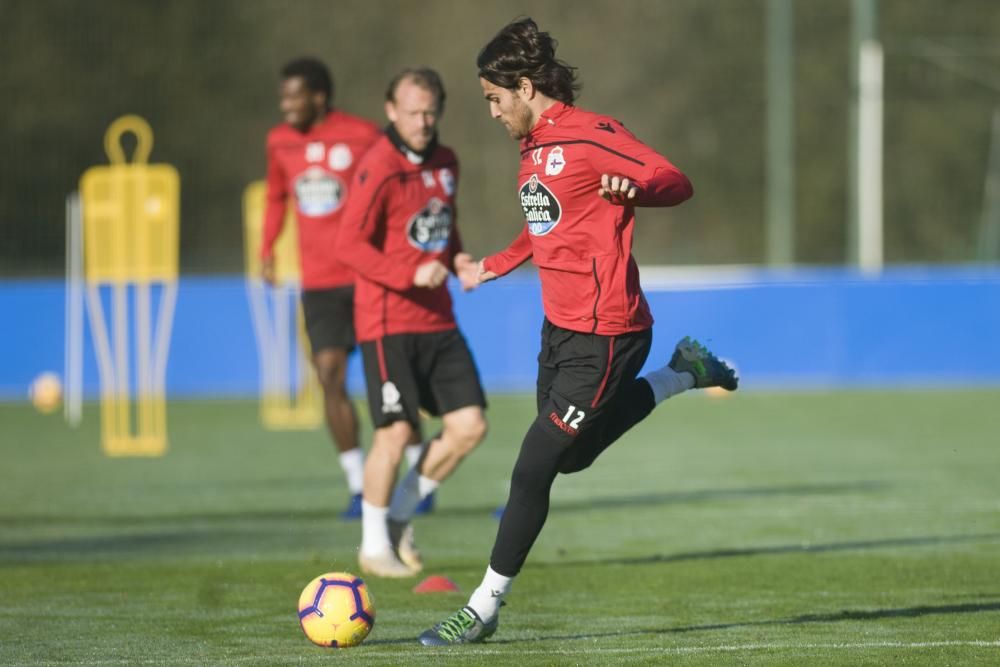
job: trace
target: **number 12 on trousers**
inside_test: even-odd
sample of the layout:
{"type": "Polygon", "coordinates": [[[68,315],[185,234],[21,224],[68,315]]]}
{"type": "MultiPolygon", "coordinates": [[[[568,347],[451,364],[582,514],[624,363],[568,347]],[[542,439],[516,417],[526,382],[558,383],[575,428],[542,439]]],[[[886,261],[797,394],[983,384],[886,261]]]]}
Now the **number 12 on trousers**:
{"type": "Polygon", "coordinates": [[[566,413],[563,418],[563,421],[573,429],[578,429],[580,423],[585,417],[585,413],[581,410],[577,410],[576,406],[570,405],[566,413]]]}

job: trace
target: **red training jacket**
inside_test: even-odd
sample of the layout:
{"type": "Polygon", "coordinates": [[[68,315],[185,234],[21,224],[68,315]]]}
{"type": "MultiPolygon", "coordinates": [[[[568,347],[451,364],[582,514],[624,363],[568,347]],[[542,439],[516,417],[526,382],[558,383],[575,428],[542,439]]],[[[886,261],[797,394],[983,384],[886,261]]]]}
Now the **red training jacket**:
{"type": "Polygon", "coordinates": [[[305,134],[284,123],[271,129],[267,136],[267,201],[260,254],[263,259],[272,256],[275,242],[282,230],[289,194],[295,197],[298,226],[298,237],[302,288],[317,289],[345,286],[354,283],[354,275],[348,267],[339,262],[334,248],[337,232],[352,176],[361,157],[380,134],[380,128],[372,122],[334,109],[305,134]]]}
{"type": "Polygon", "coordinates": [[[456,328],[451,299],[446,284],[434,289],[414,287],[413,280],[418,265],[436,259],[453,271],[453,258],[462,248],[456,224],[455,196],[458,179],[458,165],[455,153],[441,145],[421,164],[411,163],[384,134],[362,159],[352,182],[352,195],[346,206],[338,238],[338,251],[341,259],[357,271],[354,301],[356,334],[359,341],[370,341],[392,334],[436,332],[456,328]]]}
{"type": "Polygon", "coordinates": [[[611,335],[647,329],[654,322],[640,287],[638,268],[631,254],[635,206],[674,206],[693,196],[693,188],[687,178],[667,159],[639,141],[617,120],[558,102],[541,115],[538,123],[522,141],[518,192],[527,225],[507,249],[484,259],[484,268],[502,276],[530,258],[539,270],[545,316],[554,324],[573,331],[611,335]],[[625,176],[640,188],[637,198],[627,205],[613,204],[598,195],[602,174],[625,176]]]}

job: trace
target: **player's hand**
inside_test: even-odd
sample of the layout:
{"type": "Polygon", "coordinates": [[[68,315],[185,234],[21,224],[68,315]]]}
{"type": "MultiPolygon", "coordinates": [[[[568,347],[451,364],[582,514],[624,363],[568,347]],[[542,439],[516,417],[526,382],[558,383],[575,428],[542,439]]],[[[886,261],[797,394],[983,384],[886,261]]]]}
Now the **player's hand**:
{"type": "Polygon", "coordinates": [[[495,280],[499,276],[495,273],[485,269],[484,260],[479,260],[477,267],[478,271],[477,278],[479,284],[495,280]]]}
{"type": "Polygon", "coordinates": [[[273,256],[261,259],[261,277],[269,286],[275,286],[277,282],[275,260],[273,256]]]}
{"type": "Polygon", "coordinates": [[[598,192],[599,196],[614,204],[624,204],[635,199],[638,193],[638,187],[626,177],[617,175],[603,174],[601,178],[601,186],[598,192]]]}
{"type": "Polygon", "coordinates": [[[418,266],[414,275],[413,282],[414,286],[424,288],[428,288],[432,289],[440,286],[446,281],[449,273],[447,268],[439,260],[433,260],[418,266]]]}
{"type": "Polygon", "coordinates": [[[479,270],[479,264],[473,260],[471,255],[467,253],[457,253],[454,258],[454,264],[455,272],[459,279],[462,287],[464,291],[469,291],[478,286],[479,282],[477,278],[479,270]]]}

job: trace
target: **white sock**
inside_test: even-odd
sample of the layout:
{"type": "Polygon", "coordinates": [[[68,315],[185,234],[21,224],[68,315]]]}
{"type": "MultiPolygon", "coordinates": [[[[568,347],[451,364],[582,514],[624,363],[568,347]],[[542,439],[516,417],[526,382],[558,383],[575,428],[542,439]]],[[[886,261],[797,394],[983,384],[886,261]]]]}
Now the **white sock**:
{"type": "Polygon", "coordinates": [[[644,377],[652,389],[654,396],[654,400],[657,405],[668,398],[693,388],[695,383],[694,378],[691,374],[685,371],[678,373],[667,365],[657,370],[651,372],[644,377]]]}
{"type": "Polygon", "coordinates": [[[430,494],[439,486],[439,482],[424,476],[414,467],[410,469],[404,478],[400,482],[395,489],[389,511],[389,517],[396,521],[409,521],[412,517],[417,506],[423,498],[430,494]]]}
{"type": "Polygon", "coordinates": [[[514,577],[507,577],[497,573],[488,566],[481,585],[473,592],[468,604],[480,617],[484,623],[488,623],[498,614],[502,600],[510,590],[514,577]]]}
{"type": "Polygon", "coordinates": [[[404,454],[409,468],[412,469],[416,466],[422,453],[425,443],[410,444],[404,449],[404,454]]]}
{"type": "Polygon", "coordinates": [[[364,456],[361,448],[357,447],[339,454],[339,461],[345,475],[347,485],[352,495],[361,493],[363,486],[364,456]]]}
{"type": "Polygon", "coordinates": [[[362,499],[362,535],[361,552],[367,556],[377,556],[392,548],[391,547],[387,523],[388,508],[375,506],[362,499]]]}

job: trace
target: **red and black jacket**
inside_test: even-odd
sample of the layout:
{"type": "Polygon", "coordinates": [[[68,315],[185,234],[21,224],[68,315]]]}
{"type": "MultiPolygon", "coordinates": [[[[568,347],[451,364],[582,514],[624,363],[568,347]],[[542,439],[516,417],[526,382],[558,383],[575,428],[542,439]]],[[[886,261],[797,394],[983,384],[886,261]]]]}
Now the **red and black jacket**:
{"type": "Polygon", "coordinates": [[[688,178],[661,155],[638,140],[619,121],[558,102],[543,114],[528,136],[522,140],[518,192],[526,223],[520,235],[504,251],[485,258],[484,268],[502,276],[530,258],[539,270],[545,316],[554,324],[573,331],[611,335],[647,329],[654,323],[639,283],[639,272],[631,253],[636,206],[674,206],[690,198],[694,192],[688,178]],[[627,205],[613,204],[598,195],[602,174],[625,176],[639,187],[639,196],[627,205]]]}
{"type": "Polygon", "coordinates": [[[362,159],[352,182],[352,195],[347,203],[338,237],[337,255],[357,272],[354,300],[356,334],[359,341],[369,341],[398,333],[426,333],[456,328],[451,298],[446,285],[432,289],[413,287],[414,274],[419,265],[436,259],[452,271],[454,257],[462,248],[456,224],[455,198],[459,169],[455,154],[447,147],[436,145],[421,163],[414,163],[384,134],[362,159]]]}
{"type": "Polygon", "coordinates": [[[305,289],[319,289],[351,285],[354,280],[352,271],[339,261],[335,249],[335,241],[352,177],[361,158],[382,131],[375,123],[337,110],[329,111],[320,123],[303,133],[284,123],[273,128],[267,135],[267,200],[260,253],[263,258],[272,257],[274,244],[282,230],[289,196],[294,197],[297,212],[301,283],[305,289]]]}

